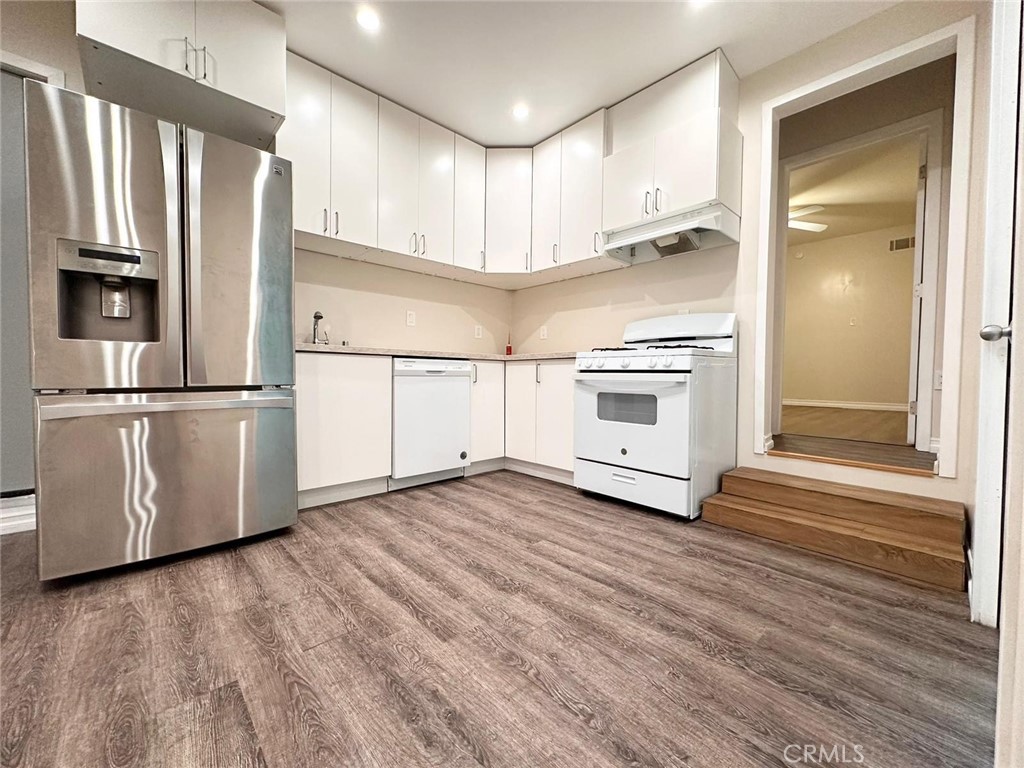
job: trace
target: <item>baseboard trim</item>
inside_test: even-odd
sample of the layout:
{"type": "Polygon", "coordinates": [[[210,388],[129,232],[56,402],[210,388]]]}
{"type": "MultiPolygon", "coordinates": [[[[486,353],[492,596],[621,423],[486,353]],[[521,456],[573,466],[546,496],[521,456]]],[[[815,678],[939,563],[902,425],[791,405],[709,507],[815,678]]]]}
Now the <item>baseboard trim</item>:
{"type": "Polygon", "coordinates": [[[388,477],[381,477],[337,485],[299,491],[298,496],[298,506],[299,510],[370,496],[388,493],[388,477]]]}
{"type": "Polygon", "coordinates": [[[0,535],[4,535],[27,531],[36,530],[36,502],[35,493],[27,495],[0,499],[0,535]]]}
{"type": "Polygon", "coordinates": [[[929,452],[938,455],[940,448],[940,438],[931,438],[929,445],[929,452]]]}
{"type": "Polygon", "coordinates": [[[491,459],[478,461],[465,468],[465,476],[468,477],[503,470],[506,468],[506,459],[502,457],[491,459]]]}
{"type": "Polygon", "coordinates": [[[575,487],[574,482],[574,475],[572,471],[555,468],[515,459],[506,458],[504,468],[511,471],[575,487]]]}
{"type": "Polygon", "coordinates": [[[812,407],[846,409],[902,412],[907,413],[909,404],[901,403],[844,402],[835,401],[789,399],[783,399],[782,404],[786,406],[812,407]]]}
{"type": "Polygon", "coordinates": [[[457,469],[445,470],[413,476],[405,478],[388,478],[388,491],[402,490],[431,483],[447,480],[463,478],[465,475],[465,470],[461,467],[457,469]]]}

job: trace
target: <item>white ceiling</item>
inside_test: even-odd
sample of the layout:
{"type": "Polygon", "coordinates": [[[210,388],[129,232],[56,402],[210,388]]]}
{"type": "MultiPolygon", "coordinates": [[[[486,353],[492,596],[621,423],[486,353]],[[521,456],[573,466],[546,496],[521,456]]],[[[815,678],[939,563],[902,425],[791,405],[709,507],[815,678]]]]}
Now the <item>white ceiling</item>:
{"type": "Polygon", "coordinates": [[[596,110],[611,105],[720,46],[742,78],[895,4],[894,0],[797,1],[681,0],[674,2],[436,2],[428,0],[374,3],[382,23],[379,32],[371,36],[355,23],[359,3],[306,0],[260,0],[285,18],[289,49],[408,108],[487,146],[531,146],[596,110]],[[524,123],[515,121],[510,110],[520,100],[530,105],[530,116],[524,123]]]}
{"type": "Polygon", "coordinates": [[[796,245],[914,223],[916,218],[919,158],[919,139],[912,135],[881,142],[848,152],[793,171],[790,177],[790,211],[815,204],[826,207],[822,212],[801,217],[802,221],[828,224],[830,228],[820,233],[788,229],[788,245],[796,245]]]}

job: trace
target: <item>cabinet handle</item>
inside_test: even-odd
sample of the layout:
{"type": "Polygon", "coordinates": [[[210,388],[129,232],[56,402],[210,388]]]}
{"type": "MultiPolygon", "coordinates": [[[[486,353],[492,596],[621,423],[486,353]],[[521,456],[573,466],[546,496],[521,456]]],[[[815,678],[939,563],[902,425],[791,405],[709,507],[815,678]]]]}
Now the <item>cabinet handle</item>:
{"type": "Polygon", "coordinates": [[[328,234],[328,209],[324,207],[323,212],[323,234],[326,235],[328,234]]]}
{"type": "Polygon", "coordinates": [[[421,244],[420,255],[425,256],[427,252],[425,237],[425,234],[420,235],[421,244]]]}
{"type": "Polygon", "coordinates": [[[208,56],[207,47],[204,45],[202,49],[204,58],[203,61],[204,66],[203,69],[203,74],[201,80],[209,82],[207,77],[208,71],[208,56]]]}
{"type": "Polygon", "coordinates": [[[472,382],[473,384],[477,383],[477,366],[475,363],[471,365],[472,371],[472,382]]]}
{"type": "Polygon", "coordinates": [[[485,250],[481,250],[480,255],[481,253],[481,271],[486,271],[486,254],[485,250]]]}
{"type": "Polygon", "coordinates": [[[339,212],[335,210],[334,215],[334,234],[337,238],[340,232],[339,216],[339,212]]]}
{"type": "Polygon", "coordinates": [[[552,259],[553,263],[557,264],[558,263],[557,256],[557,244],[553,244],[552,249],[552,259]]]}
{"type": "Polygon", "coordinates": [[[650,204],[651,192],[646,190],[645,195],[643,209],[643,215],[645,216],[650,215],[650,204]]]}
{"type": "Polygon", "coordinates": [[[598,243],[598,239],[600,235],[596,230],[594,234],[593,245],[594,253],[599,254],[600,252],[598,243]]]}
{"type": "Polygon", "coordinates": [[[540,371],[541,367],[539,363],[535,365],[535,382],[539,385],[541,382],[540,375],[540,371]]]}
{"type": "Polygon", "coordinates": [[[655,191],[654,202],[654,209],[655,213],[659,213],[661,206],[661,189],[657,187],[655,191]]]}
{"type": "Polygon", "coordinates": [[[528,250],[525,254],[525,268],[527,272],[531,272],[530,257],[530,253],[528,250]]]}
{"type": "Polygon", "coordinates": [[[194,46],[190,46],[188,37],[186,36],[184,39],[184,44],[185,48],[184,52],[185,64],[185,71],[190,75],[195,76],[190,66],[189,57],[190,47],[194,50],[194,46]]]}
{"type": "Polygon", "coordinates": [[[412,232],[412,248],[411,250],[412,254],[418,254],[419,250],[418,249],[418,236],[416,232],[412,232]]]}

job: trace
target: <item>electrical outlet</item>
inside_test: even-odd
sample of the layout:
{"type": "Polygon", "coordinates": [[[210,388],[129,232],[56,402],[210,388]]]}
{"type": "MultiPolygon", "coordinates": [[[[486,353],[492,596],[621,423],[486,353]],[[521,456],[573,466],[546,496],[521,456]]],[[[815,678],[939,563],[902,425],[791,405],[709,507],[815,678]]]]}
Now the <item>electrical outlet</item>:
{"type": "Polygon", "coordinates": [[[474,325],[474,338],[478,339],[482,339],[482,325],[474,325]]]}
{"type": "Polygon", "coordinates": [[[545,341],[548,337],[548,330],[546,325],[540,327],[540,339],[545,341]]]}
{"type": "Polygon", "coordinates": [[[415,311],[408,310],[406,314],[406,325],[409,327],[416,327],[416,315],[415,311]]]}
{"type": "Polygon", "coordinates": [[[937,369],[934,373],[934,390],[938,391],[942,390],[943,374],[941,369],[937,369]]]}
{"type": "Polygon", "coordinates": [[[850,318],[849,325],[852,326],[856,326],[857,324],[857,320],[855,317],[851,317],[853,318],[850,318]]]}

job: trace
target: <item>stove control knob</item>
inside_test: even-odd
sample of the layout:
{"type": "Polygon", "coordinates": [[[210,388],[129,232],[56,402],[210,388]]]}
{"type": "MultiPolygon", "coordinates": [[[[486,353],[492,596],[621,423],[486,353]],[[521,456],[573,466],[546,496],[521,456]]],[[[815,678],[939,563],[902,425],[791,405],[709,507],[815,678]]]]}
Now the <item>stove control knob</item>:
{"type": "Polygon", "coordinates": [[[654,357],[649,358],[648,365],[651,369],[656,367],[658,362],[658,358],[656,356],[654,357]]]}
{"type": "Polygon", "coordinates": [[[605,360],[602,358],[598,358],[596,361],[596,367],[599,368],[603,368],[605,365],[605,360]]]}
{"type": "Polygon", "coordinates": [[[630,365],[630,359],[624,356],[621,360],[621,367],[624,368],[628,368],[630,365]]]}
{"type": "Polygon", "coordinates": [[[591,359],[584,359],[582,362],[582,366],[585,368],[591,368],[593,364],[593,360],[591,359]]]}
{"type": "Polygon", "coordinates": [[[663,367],[668,368],[672,367],[673,363],[673,360],[671,356],[666,355],[662,362],[663,367]]]}

